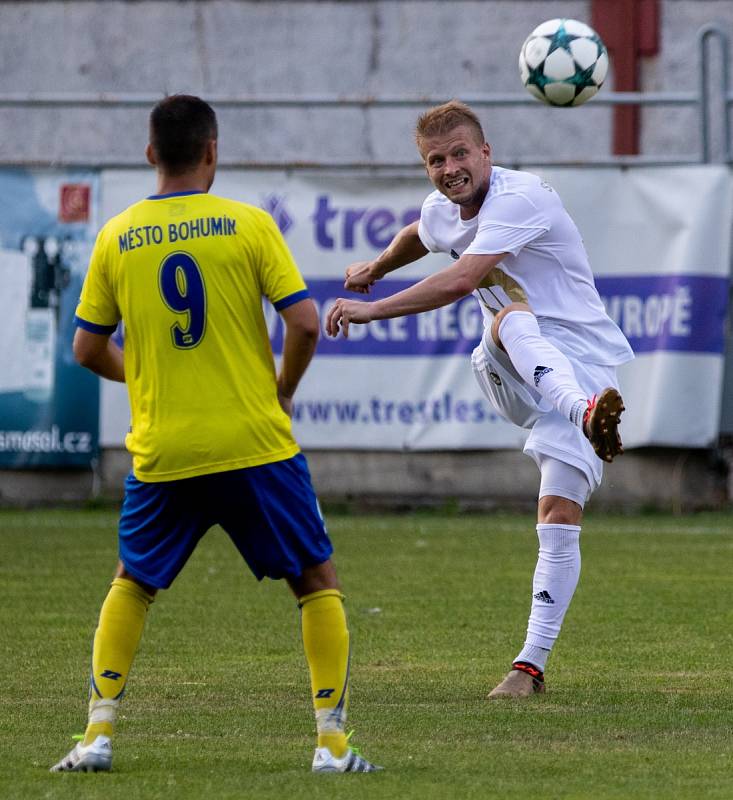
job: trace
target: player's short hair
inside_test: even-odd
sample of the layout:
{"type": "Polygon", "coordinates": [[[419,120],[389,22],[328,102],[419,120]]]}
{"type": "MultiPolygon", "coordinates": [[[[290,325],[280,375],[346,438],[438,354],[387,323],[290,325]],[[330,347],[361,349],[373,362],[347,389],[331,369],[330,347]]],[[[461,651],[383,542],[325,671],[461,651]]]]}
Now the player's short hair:
{"type": "Polygon", "coordinates": [[[149,123],[149,139],[157,161],[164,171],[171,175],[180,175],[196,167],[203,157],[209,140],[218,138],[218,128],[216,114],[210,105],[196,96],[181,94],[174,94],[166,97],[155,105],[150,114],[149,123]]]}
{"type": "Polygon", "coordinates": [[[448,102],[430,109],[421,115],[418,119],[415,131],[415,138],[418,149],[422,154],[425,139],[436,136],[443,136],[459,126],[465,125],[475,132],[477,144],[483,144],[485,140],[483,129],[477,116],[471,108],[464,103],[454,99],[448,102]]]}

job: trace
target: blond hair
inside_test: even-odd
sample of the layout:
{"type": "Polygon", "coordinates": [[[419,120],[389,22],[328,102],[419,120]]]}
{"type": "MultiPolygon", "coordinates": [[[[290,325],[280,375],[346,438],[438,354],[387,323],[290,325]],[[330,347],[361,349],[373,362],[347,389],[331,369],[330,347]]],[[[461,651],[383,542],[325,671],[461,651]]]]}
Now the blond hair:
{"type": "Polygon", "coordinates": [[[423,144],[427,138],[445,135],[457,127],[464,125],[473,130],[478,144],[483,144],[485,140],[483,129],[477,116],[471,108],[466,104],[454,99],[441,105],[432,108],[420,115],[415,128],[415,138],[418,149],[422,154],[423,144]]]}

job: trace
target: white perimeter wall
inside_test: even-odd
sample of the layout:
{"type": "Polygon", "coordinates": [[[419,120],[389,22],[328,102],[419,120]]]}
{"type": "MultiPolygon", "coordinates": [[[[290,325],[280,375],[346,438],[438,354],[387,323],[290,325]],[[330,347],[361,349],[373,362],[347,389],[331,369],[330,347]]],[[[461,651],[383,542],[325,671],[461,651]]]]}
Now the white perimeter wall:
{"type": "MultiPolygon", "coordinates": [[[[182,2],[73,0],[66,2],[0,2],[0,93],[142,93],[189,92],[204,95],[426,95],[443,98],[499,92],[522,92],[516,65],[520,44],[537,23],[559,15],[590,20],[589,0],[397,0],[315,2],[291,0],[182,2]]],[[[224,162],[378,161],[415,163],[411,134],[417,109],[221,109],[221,154],[224,162]]],[[[92,108],[72,107],[0,107],[0,162],[142,163],[147,108],[92,108]]],[[[598,157],[610,152],[610,108],[590,105],[582,109],[480,109],[498,163],[598,157]]],[[[720,24],[733,39],[733,2],[729,0],[661,0],[661,55],[643,61],[643,89],[651,91],[695,90],[697,85],[695,32],[708,21],[720,24]]],[[[695,152],[699,145],[696,112],[666,107],[644,111],[642,141],[644,153],[669,156],[695,152]]]]}

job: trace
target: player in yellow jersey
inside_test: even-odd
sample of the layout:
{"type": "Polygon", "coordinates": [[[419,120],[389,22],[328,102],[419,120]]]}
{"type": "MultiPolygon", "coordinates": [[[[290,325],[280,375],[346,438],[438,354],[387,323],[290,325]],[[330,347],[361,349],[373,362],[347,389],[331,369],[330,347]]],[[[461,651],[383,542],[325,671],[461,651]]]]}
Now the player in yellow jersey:
{"type": "Polygon", "coordinates": [[[83,739],[51,771],[103,771],[112,768],[111,742],[119,704],[142,632],[147,610],[157,591],[169,587],[206,531],[215,524],[223,526],[257,578],[285,579],[299,602],[306,657],[309,665],[318,736],[312,769],[316,772],[369,772],[377,769],[348,746],[345,729],[349,665],[349,637],[338,580],[330,558],[332,550],[304,459],[292,434],[289,414],[294,392],[313,355],[319,334],[319,319],[304,282],[274,221],[260,209],[209,194],[217,164],[217,124],[214,110],[200,98],[178,94],[160,101],[151,112],[147,158],[157,171],[157,193],[135,204],[107,223],[99,233],[77,311],[74,353],[79,363],[103,377],[127,383],[133,422],[125,443],[133,458],[119,523],[119,565],[101,612],[94,640],[88,725],[83,739]],[[262,309],[263,295],[279,310],[285,325],[282,362],[276,373],[262,309]],[[125,327],[124,353],[110,338],[121,319],[125,327]]]}

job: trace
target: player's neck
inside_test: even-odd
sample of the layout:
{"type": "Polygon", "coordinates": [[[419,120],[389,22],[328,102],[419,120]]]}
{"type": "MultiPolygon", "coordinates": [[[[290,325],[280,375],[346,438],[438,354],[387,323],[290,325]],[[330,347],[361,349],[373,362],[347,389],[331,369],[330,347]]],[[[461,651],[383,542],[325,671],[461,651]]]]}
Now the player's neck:
{"type": "Polygon", "coordinates": [[[208,192],[211,184],[209,176],[200,171],[195,171],[174,176],[163,173],[159,171],[157,174],[157,180],[156,195],[162,195],[187,192],[208,192]]]}

